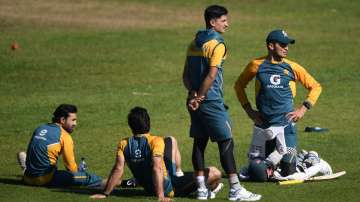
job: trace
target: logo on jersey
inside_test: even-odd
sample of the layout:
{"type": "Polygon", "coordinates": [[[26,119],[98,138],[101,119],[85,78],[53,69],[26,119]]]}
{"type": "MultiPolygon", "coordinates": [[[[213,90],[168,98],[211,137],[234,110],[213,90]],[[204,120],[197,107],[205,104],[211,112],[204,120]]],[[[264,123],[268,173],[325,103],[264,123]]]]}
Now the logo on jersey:
{"type": "Polygon", "coordinates": [[[274,85],[279,85],[281,81],[281,79],[280,75],[271,75],[270,79],[270,83],[274,85]]]}
{"type": "Polygon", "coordinates": [[[39,135],[42,136],[46,135],[47,131],[48,132],[45,128],[43,131],[42,129],[39,135]]]}
{"type": "Polygon", "coordinates": [[[135,158],[141,158],[142,157],[141,152],[141,150],[137,149],[135,151],[135,158]]]}
{"type": "Polygon", "coordinates": [[[34,138],[44,140],[46,141],[47,140],[44,136],[48,133],[48,130],[44,129],[40,131],[41,132],[37,134],[39,135],[34,136],[34,138]]]}
{"type": "Polygon", "coordinates": [[[283,88],[283,86],[278,84],[282,83],[281,82],[281,78],[280,75],[274,74],[276,75],[271,75],[270,78],[270,83],[272,84],[268,84],[267,87],[270,88],[283,88]]]}
{"type": "Polygon", "coordinates": [[[145,160],[145,157],[143,155],[141,150],[139,149],[135,149],[133,155],[132,153],[131,162],[137,163],[141,162],[145,160]]]}

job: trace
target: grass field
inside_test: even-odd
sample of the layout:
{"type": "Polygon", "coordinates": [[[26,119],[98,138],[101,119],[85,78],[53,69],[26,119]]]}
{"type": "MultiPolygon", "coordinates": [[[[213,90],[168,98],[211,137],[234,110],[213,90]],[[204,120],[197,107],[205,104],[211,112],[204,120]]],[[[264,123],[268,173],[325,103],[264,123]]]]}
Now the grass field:
{"type": "MultiPolygon", "coordinates": [[[[152,1],[140,0],[133,1],[97,0],[58,1],[32,0],[0,0],[0,154],[0,201],[87,201],[93,190],[79,189],[49,189],[22,185],[19,168],[16,161],[16,152],[26,148],[33,129],[42,123],[49,121],[54,108],[61,103],[73,103],[79,107],[79,124],[73,135],[77,160],[84,155],[91,170],[106,178],[113,164],[117,143],[121,138],[130,135],[125,116],[131,108],[137,105],[145,107],[149,110],[152,120],[152,133],[163,135],[171,134],[179,140],[184,170],[192,170],[191,159],[192,142],[188,136],[189,118],[184,105],[186,94],[181,77],[186,48],[197,29],[203,28],[202,10],[209,4],[218,3],[226,6],[230,12],[230,28],[225,37],[229,51],[225,66],[225,99],[230,108],[236,147],[235,153],[238,166],[246,164],[246,153],[251,135],[251,123],[238,102],[232,87],[239,74],[250,59],[266,54],[264,42],[267,33],[276,28],[285,28],[296,40],[296,44],[290,47],[289,57],[303,65],[323,85],[323,92],[317,104],[298,124],[298,136],[299,148],[318,151],[332,166],[335,171],[346,170],[348,174],[338,180],[283,187],[272,183],[244,183],[247,188],[263,195],[263,201],[357,201],[360,179],[359,147],[360,75],[358,69],[360,50],[360,2],[355,0],[282,1],[278,0],[180,1],[156,0],[152,1]],[[317,126],[329,128],[327,133],[303,133],[304,126],[317,126]],[[9,46],[15,41],[21,46],[13,52],[9,46]]],[[[108,200],[121,201],[151,201],[157,198],[146,196],[142,190],[119,190],[108,200]]],[[[216,144],[208,144],[206,164],[220,167],[216,144]]],[[[296,104],[302,103],[306,92],[299,84],[296,104]]],[[[217,197],[217,201],[226,201],[228,185],[217,197]]],[[[253,83],[249,88],[248,93],[253,101],[253,83]]],[[[175,201],[195,201],[191,198],[179,198],[175,201]]],[[[127,171],[125,177],[131,176],[127,171]]]]}

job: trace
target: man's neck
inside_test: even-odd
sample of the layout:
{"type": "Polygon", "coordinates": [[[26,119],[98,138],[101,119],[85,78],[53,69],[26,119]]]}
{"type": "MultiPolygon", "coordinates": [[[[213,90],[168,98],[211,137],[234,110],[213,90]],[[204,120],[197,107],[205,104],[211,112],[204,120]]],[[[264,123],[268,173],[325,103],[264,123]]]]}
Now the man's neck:
{"type": "Polygon", "coordinates": [[[266,58],[266,59],[272,63],[276,63],[275,64],[283,62],[283,59],[285,59],[279,56],[277,56],[270,54],[268,54],[266,58]]]}
{"type": "Polygon", "coordinates": [[[145,133],[143,134],[135,134],[132,136],[136,137],[139,137],[148,135],[150,133],[145,133]]]}

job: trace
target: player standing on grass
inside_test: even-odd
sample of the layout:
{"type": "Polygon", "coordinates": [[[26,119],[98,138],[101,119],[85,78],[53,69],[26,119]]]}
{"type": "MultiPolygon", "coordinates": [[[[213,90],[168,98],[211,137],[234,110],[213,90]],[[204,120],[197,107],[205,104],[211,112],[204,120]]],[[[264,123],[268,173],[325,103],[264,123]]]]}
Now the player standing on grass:
{"type": "MultiPolygon", "coordinates": [[[[127,164],[136,180],[147,192],[158,197],[158,201],[170,201],[170,197],[177,196],[186,196],[196,190],[196,183],[193,176],[193,173],[187,172],[183,174],[178,166],[180,165],[180,155],[176,140],[172,137],[168,137],[164,138],[150,134],[150,118],[146,109],[139,107],[134,107],[128,115],[128,124],[132,131],[133,136],[121,140],[118,146],[118,150],[115,164],[110,174],[109,179],[102,194],[95,194],[90,198],[100,199],[105,198],[110,194],[122,177],[124,170],[125,163],[127,164]]],[[[214,196],[222,187],[222,183],[220,183],[221,173],[216,167],[208,167],[206,170],[207,183],[208,181],[214,196]]]]}
{"type": "Polygon", "coordinates": [[[78,167],[75,160],[74,151],[74,146],[73,141],[70,135],[77,124],[77,107],[69,104],[62,104],[58,106],[53,114],[53,122],[41,125],[34,132],[27,149],[27,153],[23,152],[18,152],[18,159],[20,164],[24,171],[23,182],[29,185],[46,186],[89,186],[93,187],[100,186],[103,182],[99,176],[82,171],[78,171],[78,167]],[[66,170],[58,170],[57,165],[58,158],[62,154],[63,156],[63,160],[66,170]]]}
{"type": "Polygon", "coordinates": [[[263,144],[261,139],[267,136],[285,137],[286,152],[280,150],[268,160],[276,166],[279,161],[282,171],[281,176],[287,176],[295,172],[296,168],[296,151],[297,139],[295,123],[303,117],[306,111],[310,109],[316,102],[320,94],[322,89],[319,83],[300,65],[286,58],[288,54],[289,44],[294,44],[295,40],[288,37],[287,33],[283,30],[278,29],[269,33],[266,39],[266,45],[268,52],[267,56],[262,57],[252,60],[246,67],[240,75],[234,86],[238,98],[243,108],[254,123],[254,127],[253,138],[249,152],[250,158],[255,158],[260,154],[264,152],[263,144]],[[307,97],[301,106],[295,109],[294,108],[293,100],[296,94],[296,82],[299,81],[308,91],[307,97]],[[257,110],[253,109],[247,97],[245,90],[246,86],[255,76],[256,80],[255,86],[256,94],[256,104],[257,110]]]}
{"type": "Polygon", "coordinates": [[[206,29],[198,31],[194,39],[189,46],[183,73],[183,81],[188,93],[187,104],[191,119],[190,136],[194,138],[192,156],[192,160],[198,185],[197,194],[197,199],[204,200],[210,198],[211,193],[207,187],[204,174],[205,167],[204,156],[205,149],[209,139],[214,142],[218,143],[220,158],[222,166],[229,178],[230,189],[228,198],[231,200],[245,200],[252,201],[259,200],[261,196],[250,192],[240,185],[237,173],[233,152],[234,143],[233,142],[229,117],[227,112],[227,108],[224,103],[223,94],[223,65],[226,54],[226,47],[222,35],[228,27],[227,9],[221,6],[215,5],[207,7],[204,14],[206,25],[206,29]]]}

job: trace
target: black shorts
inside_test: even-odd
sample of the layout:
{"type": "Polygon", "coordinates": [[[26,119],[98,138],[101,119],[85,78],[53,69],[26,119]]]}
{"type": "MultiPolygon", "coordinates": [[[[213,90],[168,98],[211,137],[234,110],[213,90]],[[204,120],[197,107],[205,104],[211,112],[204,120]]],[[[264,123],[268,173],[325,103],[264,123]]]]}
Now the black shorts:
{"type": "Polygon", "coordinates": [[[189,195],[197,190],[197,185],[196,181],[194,177],[194,173],[192,172],[186,172],[183,174],[185,175],[180,177],[174,176],[171,177],[171,182],[173,187],[174,193],[176,197],[182,197],[189,196],[189,195]]]}

